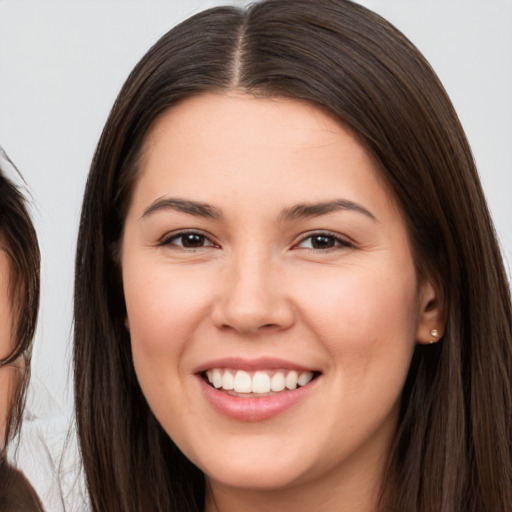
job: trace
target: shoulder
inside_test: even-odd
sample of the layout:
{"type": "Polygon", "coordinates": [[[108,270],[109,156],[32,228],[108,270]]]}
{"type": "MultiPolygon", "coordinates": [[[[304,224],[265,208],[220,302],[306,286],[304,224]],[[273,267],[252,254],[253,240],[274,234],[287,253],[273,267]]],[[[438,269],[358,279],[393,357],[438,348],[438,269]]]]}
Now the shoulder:
{"type": "Polygon", "coordinates": [[[24,475],[7,464],[3,459],[0,463],[0,510],[3,512],[42,512],[43,508],[34,490],[24,475]]]}

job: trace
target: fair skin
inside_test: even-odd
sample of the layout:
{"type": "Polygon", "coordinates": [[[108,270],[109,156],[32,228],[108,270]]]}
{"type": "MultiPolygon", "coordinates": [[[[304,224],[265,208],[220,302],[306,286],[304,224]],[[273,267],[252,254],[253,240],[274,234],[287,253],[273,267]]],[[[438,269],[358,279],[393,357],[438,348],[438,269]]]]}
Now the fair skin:
{"type": "Polygon", "coordinates": [[[148,135],[122,238],[121,266],[135,369],[147,401],[159,422],[179,447],[207,476],[206,511],[370,511],[375,503],[388,450],[396,428],[399,400],[416,342],[428,343],[430,330],[440,324],[435,288],[427,281],[418,283],[403,217],[379,176],[378,167],[364,147],[350,132],[318,108],[294,100],[259,98],[232,92],[225,95],[206,94],[182,102],[158,118],[148,135]],[[283,376],[292,389],[282,389],[283,376]]]}
{"type": "MultiPolygon", "coordinates": [[[[10,265],[8,256],[4,250],[0,247],[0,349],[0,359],[7,357],[12,350],[13,335],[12,320],[13,316],[10,297],[9,288],[10,265]]],[[[0,453],[4,450],[6,429],[6,424],[11,404],[11,398],[13,390],[15,369],[12,364],[0,367],[0,453]]]]}

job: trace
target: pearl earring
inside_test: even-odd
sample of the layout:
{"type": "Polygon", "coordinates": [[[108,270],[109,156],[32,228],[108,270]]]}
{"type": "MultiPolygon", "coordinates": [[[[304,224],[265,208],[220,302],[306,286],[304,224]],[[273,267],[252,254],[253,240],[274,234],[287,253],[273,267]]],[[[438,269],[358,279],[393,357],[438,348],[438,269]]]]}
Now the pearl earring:
{"type": "Polygon", "coordinates": [[[432,344],[438,340],[436,339],[439,335],[438,331],[436,329],[432,329],[430,332],[431,336],[435,339],[431,339],[430,342],[430,344],[432,344]]]}

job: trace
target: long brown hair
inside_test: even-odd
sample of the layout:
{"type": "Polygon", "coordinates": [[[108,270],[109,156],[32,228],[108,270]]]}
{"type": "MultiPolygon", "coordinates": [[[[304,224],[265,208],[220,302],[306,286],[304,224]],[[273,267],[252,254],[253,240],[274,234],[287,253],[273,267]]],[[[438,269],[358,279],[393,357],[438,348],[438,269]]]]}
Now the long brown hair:
{"type": "Polygon", "coordinates": [[[446,311],[445,335],[438,345],[417,347],[404,390],[399,425],[390,453],[387,480],[382,484],[381,511],[456,512],[512,512],[512,318],[510,293],[496,237],[467,140],[452,105],[436,75],[417,49],[394,27],[374,13],[347,0],[267,0],[246,9],[216,8],[195,15],[163,36],[131,72],[113,107],[95,153],[85,192],[76,257],[74,358],[76,411],[81,449],[93,511],[130,512],[149,510],[202,511],[204,494],[203,474],[183,456],[152,415],[136,380],[124,319],[126,313],[116,252],[138,169],[138,161],[146,135],[157,117],[181,100],[205,92],[243,91],[254,95],[295,98],[324,108],[355,132],[374,155],[404,214],[419,275],[433,278],[440,287],[446,311]]]}
{"type": "MultiPolygon", "coordinates": [[[[0,237],[1,249],[7,253],[9,264],[9,298],[12,305],[14,333],[13,347],[9,354],[0,360],[0,367],[8,365],[20,365],[19,379],[10,400],[11,406],[8,413],[5,444],[20,428],[24,404],[25,393],[30,375],[30,366],[31,348],[36,326],[39,303],[40,275],[40,253],[36,233],[20,189],[8,178],[0,166],[0,237]]],[[[8,166],[14,167],[5,152],[0,147],[0,156],[8,166]]]]}

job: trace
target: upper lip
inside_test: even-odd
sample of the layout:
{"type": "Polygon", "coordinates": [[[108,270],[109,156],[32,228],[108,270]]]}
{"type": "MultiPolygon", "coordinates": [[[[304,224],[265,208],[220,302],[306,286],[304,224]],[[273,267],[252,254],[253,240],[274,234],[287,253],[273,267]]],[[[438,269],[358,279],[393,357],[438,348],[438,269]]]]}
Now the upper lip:
{"type": "Polygon", "coordinates": [[[304,371],[317,372],[317,369],[300,364],[284,359],[268,357],[262,357],[253,359],[249,359],[241,357],[227,357],[208,361],[197,366],[193,371],[195,373],[201,373],[214,368],[227,368],[237,370],[253,371],[264,370],[276,370],[280,369],[289,370],[304,371]]]}

